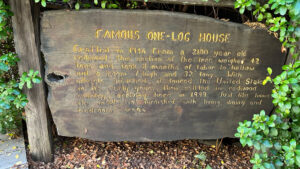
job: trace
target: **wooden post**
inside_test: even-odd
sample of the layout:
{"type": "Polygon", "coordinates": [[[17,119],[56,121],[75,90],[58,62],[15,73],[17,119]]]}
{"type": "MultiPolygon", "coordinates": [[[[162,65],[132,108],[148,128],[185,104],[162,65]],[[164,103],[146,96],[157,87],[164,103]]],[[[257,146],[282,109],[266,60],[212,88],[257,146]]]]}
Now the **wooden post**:
{"type": "MultiPolygon", "coordinates": [[[[21,61],[18,63],[19,69],[19,74],[30,69],[37,70],[41,73],[41,77],[43,77],[43,68],[40,49],[39,30],[39,6],[36,6],[33,1],[29,0],[10,0],[9,2],[14,15],[12,19],[14,35],[14,39],[16,51],[21,61]]],[[[31,90],[25,89],[24,92],[27,96],[29,102],[25,108],[27,125],[28,136],[30,148],[30,152],[33,160],[48,162],[53,161],[52,137],[49,118],[48,107],[46,99],[45,85],[43,80],[42,83],[34,85],[34,86],[31,90]]]]}

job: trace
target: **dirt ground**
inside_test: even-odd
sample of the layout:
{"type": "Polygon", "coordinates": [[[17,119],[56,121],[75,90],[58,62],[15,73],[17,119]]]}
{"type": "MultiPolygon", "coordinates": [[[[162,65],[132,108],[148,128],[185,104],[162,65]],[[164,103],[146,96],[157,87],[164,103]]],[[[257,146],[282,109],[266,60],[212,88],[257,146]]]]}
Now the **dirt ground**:
{"type": "Polygon", "coordinates": [[[193,168],[195,169],[204,168],[208,165],[214,169],[245,169],[253,167],[249,161],[251,157],[252,151],[251,149],[246,147],[244,149],[236,140],[230,139],[224,139],[219,149],[217,145],[208,145],[199,143],[197,140],[189,140],[166,142],[148,142],[144,143],[128,142],[99,142],[76,138],[59,137],[55,139],[55,147],[54,162],[45,164],[45,163],[32,161],[28,155],[28,159],[30,168],[54,169],[58,168],[63,169],[71,168],[78,169],[96,169],[100,168],[111,169],[154,169],[158,168],[169,169],[188,169],[193,168]],[[205,161],[195,158],[195,155],[200,154],[200,153],[206,157],[205,161]]]}

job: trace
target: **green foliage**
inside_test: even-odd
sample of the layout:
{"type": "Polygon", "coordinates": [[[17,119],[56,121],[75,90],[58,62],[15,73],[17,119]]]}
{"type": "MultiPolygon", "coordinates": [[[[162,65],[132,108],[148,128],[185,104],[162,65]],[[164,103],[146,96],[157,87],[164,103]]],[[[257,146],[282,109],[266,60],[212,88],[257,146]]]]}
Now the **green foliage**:
{"type": "Polygon", "coordinates": [[[32,83],[40,83],[41,79],[38,75],[40,73],[37,71],[30,70],[29,73],[24,72],[19,80],[11,77],[11,73],[12,67],[16,65],[19,60],[16,56],[16,54],[10,53],[1,56],[0,59],[0,132],[5,133],[16,129],[20,126],[22,117],[20,112],[26,105],[28,101],[27,100],[26,95],[22,94],[21,90],[25,83],[28,88],[32,88],[32,83]]]}
{"type": "Polygon", "coordinates": [[[279,39],[283,44],[283,49],[287,47],[295,60],[293,64],[285,65],[282,68],[283,72],[272,80],[271,76],[272,72],[271,68],[266,69],[269,75],[263,82],[264,85],[269,82],[274,83],[274,88],[272,92],[273,103],[276,108],[275,112],[272,116],[267,115],[263,110],[258,114],[254,115],[252,121],[248,121],[240,122],[235,136],[240,138],[240,141],[243,146],[247,145],[253,147],[257,151],[250,162],[254,164],[253,168],[258,168],[262,169],[269,168],[300,168],[300,147],[299,143],[300,131],[300,88],[299,84],[300,78],[300,61],[296,59],[299,57],[299,51],[295,51],[296,47],[296,43],[299,39],[300,35],[300,30],[299,26],[300,20],[300,0],[270,0],[265,4],[261,4],[254,0],[237,0],[234,7],[239,8],[240,14],[244,13],[245,9],[252,10],[258,21],[264,21],[269,26],[269,30],[276,33],[279,32],[279,39]]]}
{"type": "MultiPolygon", "coordinates": [[[[250,162],[254,164],[253,168],[279,168],[283,167],[288,168],[300,168],[300,147],[299,143],[300,133],[300,87],[299,83],[300,79],[300,62],[299,60],[292,64],[282,66],[283,72],[272,80],[269,76],[265,79],[264,83],[269,82],[273,83],[275,87],[272,92],[273,103],[276,107],[276,113],[270,116],[266,115],[265,111],[261,110],[260,114],[253,115],[253,122],[248,121],[240,122],[235,136],[240,138],[240,141],[243,146],[247,145],[254,147],[257,151],[254,157],[250,162]]],[[[272,75],[272,70],[268,67],[268,74],[272,75]]]]}
{"type": "Polygon", "coordinates": [[[194,156],[196,158],[202,161],[205,161],[206,159],[206,153],[202,151],[203,152],[201,152],[198,154],[194,156]]]}
{"type": "MultiPolygon", "coordinates": [[[[82,7],[85,8],[90,8],[91,6],[91,4],[93,4],[97,7],[100,7],[104,9],[120,9],[122,8],[120,3],[119,0],[89,0],[92,2],[90,3],[83,3],[79,0],[77,0],[74,6],[75,9],[78,10],[82,7]]],[[[137,2],[135,1],[129,1],[126,3],[126,7],[132,9],[137,8],[137,2]]],[[[40,2],[43,7],[46,7],[48,1],[49,2],[56,2],[56,0],[35,0],[36,3],[38,3],[40,2]]],[[[72,0],[63,0],[63,2],[67,3],[71,1],[72,0]]]]}
{"type": "Polygon", "coordinates": [[[255,148],[258,151],[250,162],[254,164],[254,168],[279,168],[283,167],[288,168],[300,168],[300,147],[299,143],[300,133],[300,87],[299,83],[300,79],[300,61],[298,60],[293,64],[286,65],[282,66],[283,72],[273,79],[270,77],[272,73],[272,69],[268,67],[268,72],[270,76],[267,76],[263,83],[264,84],[270,82],[274,84],[274,88],[272,91],[273,103],[276,107],[275,114],[268,116],[263,109],[260,113],[253,116],[253,122],[248,121],[240,122],[235,136],[240,138],[240,141],[243,146],[247,145],[255,148]]]}
{"type": "MultiPolygon", "coordinates": [[[[4,133],[8,132],[15,131],[20,127],[22,117],[21,113],[28,101],[27,100],[26,95],[22,94],[22,89],[25,84],[28,88],[32,88],[32,83],[39,83],[42,79],[37,75],[40,74],[36,71],[30,70],[29,73],[24,72],[20,79],[15,74],[14,70],[19,60],[14,53],[10,52],[9,53],[7,49],[3,49],[3,44],[1,49],[0,64],[0,133],[4,133]]],[[[9,7],[1,0],[0,0],[0,38],[2,41],[2,43],[6,43],[12,39],[12,30],[9,23],[10,19],[9,18],[13,14],[9,11],[9,7]]],[[[13,47],[8,45],[9,48],[13,47]]]]}
{"type": "Polygon", "coordinates": [[[9,10],[9,6],[4,3],[3,0],[0,0],[0,40],[8,40],[6,39],[11,38],[12,30],[8,24],[8,22],[9,22],[7,18],[11,16],[12,16],[12,14],[9,10]]]}
{"type": "Polygon", "coordinates": [[[28,88],[32,88],[32,83],[40,83],[41,79],[38,75],[39,72],[37,71],[30,70],[29,73],[24,72],[19,80],[12,78],[11,73],[12,67],[16,65],[19,60],[14,53],[8,53],[0,56],[0,132],[5,133],[9,131],[14,130],[20,127],[21,121],[21,111],[26,105],[28,101],[27,100],[26,95],[22,94],[21,90],[25,83],[28,88]]]}
{"type": "Polygon", "coordinates": [[[265,4],[261,4],[255,0],[236,0],[235,4],[235,8],[239,8],[239,12],[242,14],[244,13],[245,9],[250,10],[254,10],[253,13],[257,18],[258,21],[264,21],[270,27],[270,31],[279,33],[279,39],[283,44],[283,46],[290,49],[290,53],[295,55],[292,56],[295,58],[299,55],[299,51],[295,54],[296,44],[300,37],[300,0],[268,0],[265,4]]]}
{"type": "MultiPolygon", "coordinates": [[[[207,157],[206,158],[206,153],[202,151],[200,153],[194,156],[194,157],[200,161],[200,165],[205,165],[204,163],[207,157]]],[[[210,165],[206,165],[206,166],[205,169],[211,169],[210,165]]],[[[199,168],[201,169],[201,167],[199,168]]]]}

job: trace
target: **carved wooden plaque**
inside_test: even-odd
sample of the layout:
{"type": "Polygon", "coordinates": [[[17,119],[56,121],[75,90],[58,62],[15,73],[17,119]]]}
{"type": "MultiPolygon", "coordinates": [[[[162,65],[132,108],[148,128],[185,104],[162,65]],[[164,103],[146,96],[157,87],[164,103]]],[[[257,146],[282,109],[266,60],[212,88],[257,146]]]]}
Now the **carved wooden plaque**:
{"type": "Polygon", "coordinates": [[[253,29],[241,24],[226,22],[206,17],[187,14],[158,11],[83,10],[81,11],[51,11],[43,13],[41,24],[41,44],[46,63],[46,80],[49,90],[48,100],[52,115],[59,134],[65,136],[74,136],[105,141],[145,141],[174,140],[190,138],[209,139],[225,137],[233,137],[239,122],[251,118],[253,114],[263,109],[269,113],[273,108],[270,95],[272,85],[263,86],[262,81],[267,75],[266,67],[272,67],[275,74],[279,73],[285,58],[278,40],[263,29],[253,29]]]}

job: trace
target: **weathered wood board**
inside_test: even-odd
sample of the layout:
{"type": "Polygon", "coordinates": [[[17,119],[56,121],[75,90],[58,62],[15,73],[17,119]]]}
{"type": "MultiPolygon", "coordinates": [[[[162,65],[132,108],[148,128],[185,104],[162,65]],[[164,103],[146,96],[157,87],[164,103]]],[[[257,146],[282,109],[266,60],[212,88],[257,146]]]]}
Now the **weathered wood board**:
{"type": "MultiPolygon", "coordinates": [[[[11,11],[15,14],[12,18],[12,22],[14,37],[14,42],[16,51],[20,60],[18,64],[19,73],[21,76],[23,72],[27,72],[31,69],[39,71],[43,77],[44,74],[40,49],[39,26],[40,7],[30,0],[10,0],[9,3],[11,7],[11,11]]],[[[32,89],[23,89],[24,94],[27,96],[28,102],[25,108],[28,139],[30,146],[30,154],[32,159],[35,160],[47,162],[51,162],[53,159],[52,138],[50,115],[48,110],[46,86],[43,82],[39,84],[35,84],[32,89]]]]}
{"type": "Polygon", "coordinates": [[[267,74],[267,67],[272,67],[275,74],[279,73],[281,66],[286,58],[280,50],[281,45],[277,39],[264,30],[250,28],[244,25],[216,20],[211,18],[187,14],[158,11],[137,11],[101,10],[83,10],[81,11],[51,11],[43,13],[41,24],[41,43],[46,62],[46,79],[49,89],[48,102],[59,134],[65,136],[76,136],[95,140],[110,141],[128,140],[133,141],[174,140],[190,138],[209,139],[225,137],[233,137],[239,121],[250,119],[254,113],[258,113],[262,109],[270,113],[273,107],[270,99],[271,85],[263,86],[262,81],[267,74]]]}

